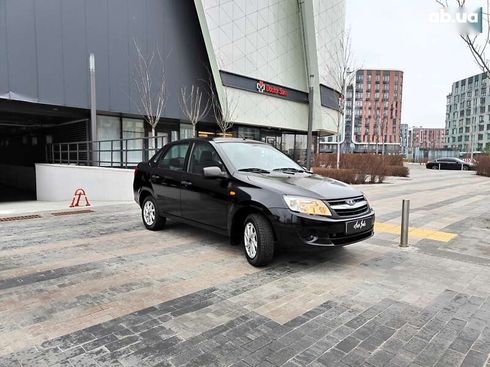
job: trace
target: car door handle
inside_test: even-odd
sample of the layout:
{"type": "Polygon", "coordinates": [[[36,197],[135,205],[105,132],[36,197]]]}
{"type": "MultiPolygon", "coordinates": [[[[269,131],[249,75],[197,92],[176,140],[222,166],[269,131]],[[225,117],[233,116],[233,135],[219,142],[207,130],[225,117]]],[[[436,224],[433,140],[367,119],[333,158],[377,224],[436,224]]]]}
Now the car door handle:
{"type": "Polygon", "coordinates": [[[185,187],[193,186],[191,185],[193,184],[189,181],[181,181],[181,185],[185,187]]]}
{"type": "Polygon", "coordinates": [[[152,180],[159,180],[161,177],[160,176],[156,174],[152,174],[151,177],[152,180]]]}

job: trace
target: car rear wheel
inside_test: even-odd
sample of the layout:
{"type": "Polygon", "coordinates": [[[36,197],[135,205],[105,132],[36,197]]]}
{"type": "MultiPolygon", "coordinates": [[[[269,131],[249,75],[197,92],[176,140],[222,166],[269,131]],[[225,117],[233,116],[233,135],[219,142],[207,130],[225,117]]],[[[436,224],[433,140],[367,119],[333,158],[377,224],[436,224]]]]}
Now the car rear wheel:
{"type": "Polygon", "coordinates": [[[264,266],[271,262],[274,254],[274,238],[272,228],[267,219],[262,214],[249,214],[244,222],[243,231],[243,238],[245,254],[249,263],[255,266],[264,266]]]}
{"type": "Polygon", "coordinates": [[[431,168],[434,170],[438,170],[439,168],[439,166],[435,165],[434,164],[431,168]]]}
{"type": "Polygon", "coordinates": [[[463,166],[463,170],[468,171],[469,169],[469,167],[467,166],[463,166]]]}
{"type": "Polygon", "coordinates": [[[144,199],[142,207],[142,216],[143,222],[146,228],[150,230],[156,231],[161,229],[165,226],[166,218],[159,215],[158,213],[157,206],[155,200],[152,196],[148,196],[148,197],[144,199]]]}

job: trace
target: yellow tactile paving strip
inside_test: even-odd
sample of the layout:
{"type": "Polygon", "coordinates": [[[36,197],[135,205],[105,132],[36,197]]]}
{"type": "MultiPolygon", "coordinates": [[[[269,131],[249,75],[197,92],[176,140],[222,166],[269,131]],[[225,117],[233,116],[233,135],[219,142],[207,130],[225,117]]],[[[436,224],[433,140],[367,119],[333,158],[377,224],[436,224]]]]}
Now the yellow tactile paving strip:
{"type": "MultiPolygon", "coordinates": [[[[458,235],[454,233],[444,232],[440,231],[426,228],[421,228],[409,227],[409,237],[412,236],[417,238],[428,239],[443,242],[448,242],[453,239],[458,235]]],[[[398,225],[387,223],[383,223],[375,222],[375,232],[380,232],[396,234],[400,234],[401,229],[400,225],[398,225]]]]}

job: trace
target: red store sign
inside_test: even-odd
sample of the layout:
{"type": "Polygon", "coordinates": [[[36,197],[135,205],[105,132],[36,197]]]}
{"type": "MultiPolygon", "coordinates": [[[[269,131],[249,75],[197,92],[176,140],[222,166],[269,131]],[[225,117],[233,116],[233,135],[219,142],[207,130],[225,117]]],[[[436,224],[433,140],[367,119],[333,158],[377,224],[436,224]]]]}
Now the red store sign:
{"type": "Polygon", "coordinates": [[[262,81],[263,80],[259,80],[256,85],[257,91],[261,93],[266,93],[270,94],[279,95],[285,97],[288,95],[288,91],[283,88],[276,86],[271,85],[262,81]]]}

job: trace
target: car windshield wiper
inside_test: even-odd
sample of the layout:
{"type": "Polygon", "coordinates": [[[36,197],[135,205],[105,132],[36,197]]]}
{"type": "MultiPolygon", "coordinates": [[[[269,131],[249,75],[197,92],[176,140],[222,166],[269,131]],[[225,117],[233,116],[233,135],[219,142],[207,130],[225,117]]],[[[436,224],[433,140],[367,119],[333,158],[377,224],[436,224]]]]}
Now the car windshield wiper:
{"type": "Polygon", "coordinates": [[[298,169],[293,167],[285,167],[283,168],[277,168],[272,170],[274,171],[278,171],[286,173],[302,173],[306,171],[302,169],[298,169]]]}
{"type": "Polygon", "coordinates": [[[243,168],[238,170],[238,171],[245,172],[264,173],[269,175],[270,171],[264,169],[252,167],[250,168],[243,168]]]}

